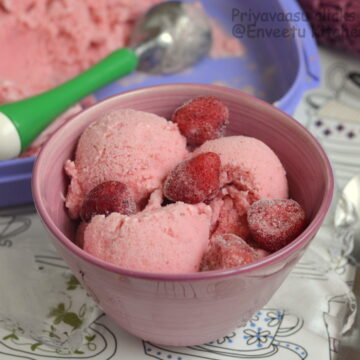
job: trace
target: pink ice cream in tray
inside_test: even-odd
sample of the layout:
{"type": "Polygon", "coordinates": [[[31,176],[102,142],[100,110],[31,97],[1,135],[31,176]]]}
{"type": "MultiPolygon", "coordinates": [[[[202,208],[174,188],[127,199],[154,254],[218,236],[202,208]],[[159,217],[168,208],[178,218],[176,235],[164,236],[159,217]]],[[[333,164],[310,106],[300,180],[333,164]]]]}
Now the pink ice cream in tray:
{"type": "MultiPolygon", "coordinates": [[[[254,36],[239,33],[238,23],[246,26],[252,23],[251,16],[239,16],[248,12],[280,12],[299,11],[296,1],[274,0],[258,3],[250,1],[229,1],[207,0],[199,2],[212,20],[214,44],[210,56],[192,68],[177,74],[165,76],[150,76],[137,72],[129,77],[109,85],[99,91],[90,99],[72,109],[42,134],[22,158],[0,162],[0,190],[3,195],[0,200],[1,207],[32,202],[30,185],[32,168],[36,155],[43,144],[62,123],[95,101],[132,89],[159,84],[196,82],[221,85],[242,90],[276,105],[291,114],[305,90],[317,86],[320,74],[318,53],[307,22],[298,22],[297,26],[305,29],[306,37],[278,38],[274,37],[254,36]],[[285,52],[287,61],[283,63],[285,52]]],[[[134,22],[151,6],[161,0],[135,1],[90,1],[86,2],[29,0],[14,2],[0,0],[0,45],[5,55],[0,58],[0,102],[14,101],[46,90],[63,82],[94,64],[113,50],[126,45],[134,22]]],[[[291,28],[291,22],[271,23],[262,21],[258,27],[270,30],[278,27],[285,30],[291,28]]]]}

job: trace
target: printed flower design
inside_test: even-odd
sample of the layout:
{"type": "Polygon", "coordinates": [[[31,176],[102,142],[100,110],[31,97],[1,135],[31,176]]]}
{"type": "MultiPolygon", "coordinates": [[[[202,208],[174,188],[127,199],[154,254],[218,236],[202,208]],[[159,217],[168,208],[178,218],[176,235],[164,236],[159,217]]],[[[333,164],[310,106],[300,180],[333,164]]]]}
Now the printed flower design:
{"type": "Polygon", "coordinates": [[[9,247],[13,246],[13,239],[17,236],[23,233],[29,229],[31,225],[31,220],[20,216],[0,216],[0,246],[9,247]]]}
{"type": "Polygon", "coordinates": [[[227,342],[227,343],[231,343],[233,342],[232,337],[233,339],[236,335],[235,331],[234,333],[233,331],[232,333],[224,337],[217,340],[216,342],[219,344],[223,344],[227,342]]]}
{"type": "Polygon", "coordinates": [[[263,320],[266,321],[268,326],[270,327],[274,327],[278,326],[281,322],[283,318],[283,313],[280,311],[275,311],[277,312],[271,311],[267,313],[267,317],[263,320]]]}
{"type": "Polygon", "coordinates": [[[247,345],[251,345],[256,344],[257,347],[263,347],[269,339],[273,339],[273,336],[271,336],[271,332],[267,330],[262,330],[262,328],[258,326],[257,330],[248,329],[244,330],[245,336],[244,334],[244,339],[248,340],[246,341],[247,345]]]}
{"type": "Polygon", "coordinates": [[[257,313],[253,315],[250,321],[252,323],[254,323],[260,320],[260,316],[262,315],[262,312],[257,312],[257,313]]]}
{"type": "Polygon", "coordinates": [[[261,317],[264,314],[260,311],[256,313],[255,313],[249,321],[247,325],[248,326],[252,327],[256,327],[257,326],[257,322],[259,322],[261,317]]]}

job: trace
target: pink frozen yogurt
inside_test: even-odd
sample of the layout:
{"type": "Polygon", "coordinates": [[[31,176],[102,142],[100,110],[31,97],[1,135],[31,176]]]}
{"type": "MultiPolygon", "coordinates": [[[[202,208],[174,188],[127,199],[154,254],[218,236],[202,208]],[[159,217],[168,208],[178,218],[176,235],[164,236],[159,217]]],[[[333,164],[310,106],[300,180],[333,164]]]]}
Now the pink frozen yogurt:
{"type": "Polygon", "coordinates": [[[72,218],[77,218],[85,196],[94,187],[106,181],[119,181],[125,183],[129,188],[139,208],[143,207],[153,191],[161,187],[162,182],[170,170],[185,158],[188,153],[186,146],[186,140],[180,133],[176,124],[154,114],[127,109],[113,111],[91,124],[84,132],[79,140],[74,161],[68,160],[65,165],[65,170],[71,180],[66,199],[66,205],[72,218]]]}
{"type": "Polygon", "coordinates": [[[201,260],[208,246],[211,217],[211,208],[204,204],[192,205],[178,202],[158,209],[144,211],[132,216],[127,216],[117,213],[113,213],[107,217],[101,214],[94,217],[85,229],[84,238],[84,250],[93,255],[109,263],[128,269],[148,272],[167,273],[190,273],[198,271],[201,260]]]}
{"type": "Polygon", "coordinates": [[[0,102],[11,101],[49,89],[71,78],[95,63],[114,50],[127,45],[130,33],[135,21],[151,6],[162,0],[88,0],[84,1],[64,0],[0,0],[0,46],[1,50],[0,65],[0,102]]]}
{"type": "Polygon", "coordinates": [[[246,239],[249,235],[249,231],[246,218],[247,209],[254,201],[265,198],[288,198],[288,186],[286,177],[286,173],[280,161],[276,155],[266,144],[259,140],[254,138],[242,136],[231,136],[208,141],[194,152],[194,157],[200,153],[211,152],[217,153],[220,157],[221,161],[221,168],[220,183],[221,190],[218,196],[212,201],[211,205],[213,209],[213,228],[214,234],[232,233],[246,239]]]}
{"type": "MultiPolygon", "coordinates": [[[[0,0],[0,46],[1,50],[0,65],[0,103],[17,100],[49,89],[75,76],[100,60],[113,51],[128,45],[130,35],[135,23],[150,7],[164,0],[88,0],[84,1],[64,0],[0,0]]],[[[240,56],[245,52],[242,44],[224,31],[216,22],[212,21],[214,40],[212,56],[240,56]]]]}

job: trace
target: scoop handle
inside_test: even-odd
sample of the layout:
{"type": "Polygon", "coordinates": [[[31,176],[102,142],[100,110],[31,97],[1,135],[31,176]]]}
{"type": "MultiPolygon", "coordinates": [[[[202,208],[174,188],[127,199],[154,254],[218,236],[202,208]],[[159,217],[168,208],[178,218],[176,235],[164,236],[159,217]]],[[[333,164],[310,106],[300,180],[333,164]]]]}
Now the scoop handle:
{"type": "MultiPolygon", "coordinates": [[[[83,73],[59,86],[38,95],[19,101],[0,105],[0,114],[12,122],[18,133],[21,146],[20,152],[26,149],[37,136],[58,116],[78,101],[102,87],[135,70],[138,64],[138,57],[132,49],[128,48],[123,48],[112,53],[83,73]]],[[[5,159],[1,154],[2,150],[0,145],[0,159],[5,159]]],[[[2,132],[0,128],[0,144],[1,142],[2,132]]]]}

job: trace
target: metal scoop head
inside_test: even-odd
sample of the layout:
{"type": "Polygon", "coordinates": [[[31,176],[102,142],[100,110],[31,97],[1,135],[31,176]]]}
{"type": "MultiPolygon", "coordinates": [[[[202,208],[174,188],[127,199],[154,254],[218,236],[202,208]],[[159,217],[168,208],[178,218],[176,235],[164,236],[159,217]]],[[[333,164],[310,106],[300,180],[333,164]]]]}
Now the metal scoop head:
{"type": "Polygon", "coordinates": [[[194,64],[208,54],[212,44],[212,36],[210,23],[206,15],[201,8],[194,4],[176,1],[172,2],[165,2],[151,8],[141,19],[137,24],[130,40],[130,46],[133,48],[139,59],[138,69],[147,73],[160,74],[166,74],[178,72],[194,64]]]}

